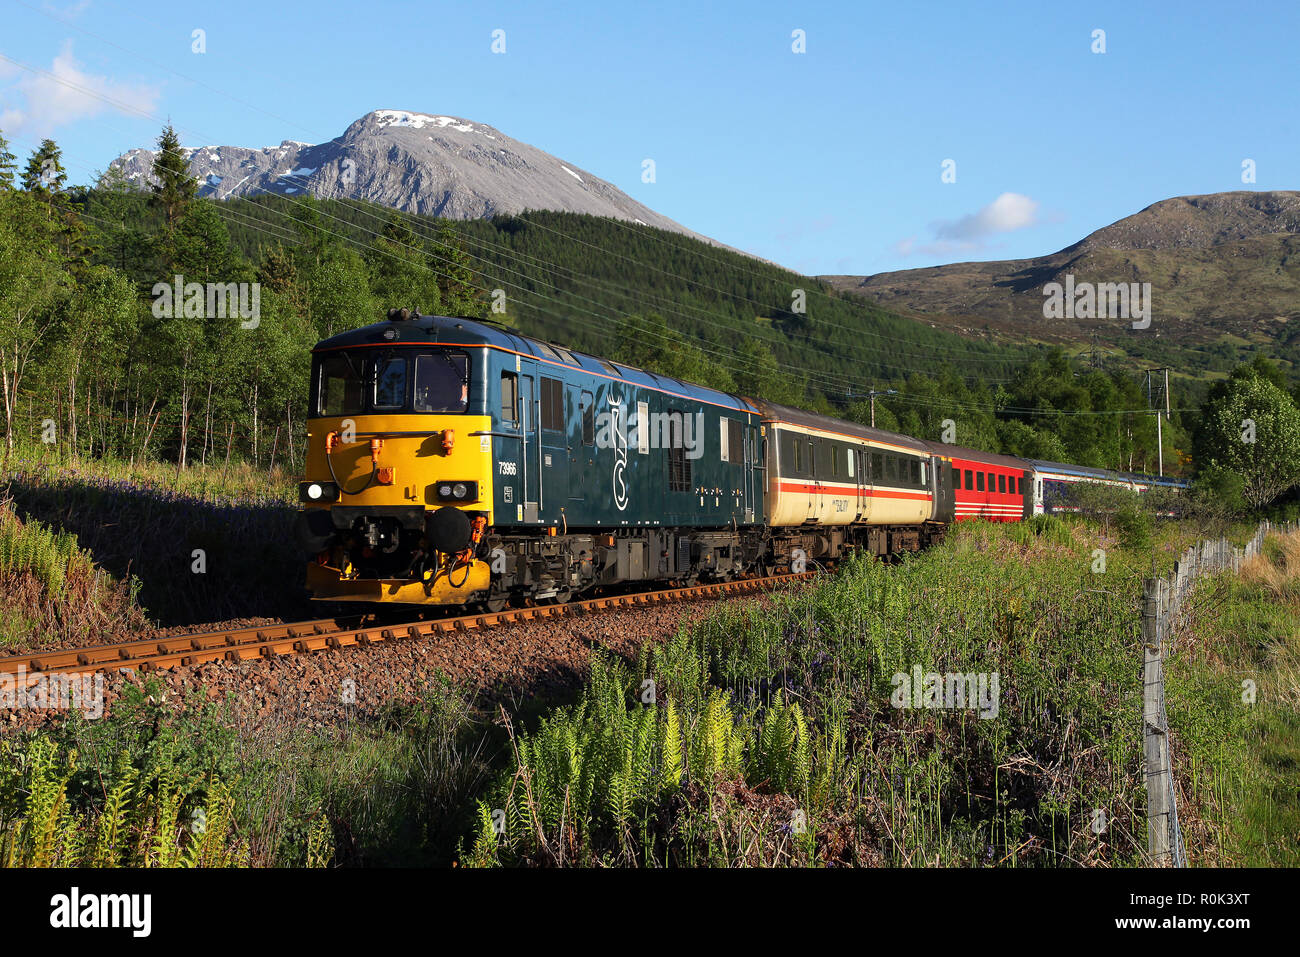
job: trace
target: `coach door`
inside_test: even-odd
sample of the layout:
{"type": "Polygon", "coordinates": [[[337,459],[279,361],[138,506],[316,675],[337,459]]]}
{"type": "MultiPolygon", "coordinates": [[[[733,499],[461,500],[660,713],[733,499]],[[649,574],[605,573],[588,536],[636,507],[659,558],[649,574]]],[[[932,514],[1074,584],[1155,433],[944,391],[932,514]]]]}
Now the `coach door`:
{"type": "Polygon", "coordinates": [[[861,449],[851,449],[850,454],[850,465],[853,471],[854,487],[854,498],[853,509],[855,513],[852,521],[857,522],[863,521],[866,511],[866,504],[869,500],[869,488],[867,471],[869,458],[861,449]]]}
{"type": "Polygon", "coordinates": [[[953,468],[951,461],[932,456],[931,460],[934,473],[934,507],[933,520],[950,524],[955,518],[955,493],[952,476],[953,468]]]}

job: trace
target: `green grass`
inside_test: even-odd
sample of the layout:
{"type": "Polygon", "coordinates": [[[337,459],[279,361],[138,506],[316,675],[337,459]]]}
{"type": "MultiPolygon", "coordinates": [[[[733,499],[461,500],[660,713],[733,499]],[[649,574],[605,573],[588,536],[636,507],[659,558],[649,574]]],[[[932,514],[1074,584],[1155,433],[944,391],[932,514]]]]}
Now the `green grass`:
{"type": "MultiPolygon", "coordinates": [[[[99,780],[152,779],[155,795],[177,794],[181,821],[221,786],[229,789],[229,826],[219,850],[252,865],[683,866],[1135,866],[1146,860],[1145,790],[1140,735],[1141,684],[1138,604],[1143,576],[1166,572],[1197,530],[1174,524],[1156,525],[1146,546],[1124,545],[1123,528],[1047,518],[1022,525],[965,524],[941,546],[892,566],[864,559],[847,562],[834,576],[766,600],[730,602],[632,661],[596,654],[590,679],[576,698],[526,702],[507,712],[484,713],[467,690],[435,679],[417,705],[391,708],[378,722],[309,730],[300,714],[251,730],[230,707],[199,701],[177,713],[146,688],[100,722],[76,721],[10,744],[61,771],[69,812],[60,818],[11,782],[0,827],[12,846],[32,847],[30,820],[91,835],[109,812],[99,780]],[[922,672],[998,673],[997,713],[897,707],[895,676],[922,672]],[[1107,553],[1106,571],[1095,571],[1098,548],[1107,553]]],[[[1206,580],[1193,597],[1192,627],[1170,658],[1168,702],[1183,820],[1191,863],[1296,865],[1299,679],[1294,576],[1258,570],[1206,580]],[[1246,674],[1258,682],[1258,702],[1245,708],[1240,683],[1246,674]]],[[[1270,543],[1268,567],[1294,570],[1291,551],[1270,543]]],[[[189,838],[180,833],[173,854],[187,854],[189,838]]],[[[158,827],[146,815],[132,833],[158,827]]]]}
{"type": "Polygon", "coordinates": [[[76,537],[66,532],[56,531],[39,522],[19,520],[6,502],[0,499],[0,648],[20,644],[30,645],[50,640],[61,641],[82,637],[108,619],[130,624],[143,624],[143,617],[135,602],[134,582],[118,582],[96,566],[89,551],[80,548],[76,537]]]}
{"type": "Polygon", "coordinates": [[[1264,555],[1244,564],[1241,576],[1223,575],[1204,581],[1195,594],[1192,609],[1193,630],[1169,660],[1168,705],[1178,771],[1189,792],[1184,824],[1201,852],[1192,854],[1193,863],[1285,867],[1300,867],[1300,565],[1300,535],[1290,535],[1284,543],[1277,535],[1266,541],[1264,555]]]}
{"type": "Polygon", "coordinates": [[[65,479],[106,483],[127,484],[147,489],[176,493],[199,501],[237,504],[277,502],[296,506],[299,475],[279,466],[272,470],[254,467],[241,459],[226,464],[216,459],[206,464],[191,464],[181,471],[175,464],[152,459],[129,460],[72,455],[64,446],[35,446],[20,447],[9,460],[9,476],[0,475],[0,483],[17,476],[47,481],[65,479]]]}

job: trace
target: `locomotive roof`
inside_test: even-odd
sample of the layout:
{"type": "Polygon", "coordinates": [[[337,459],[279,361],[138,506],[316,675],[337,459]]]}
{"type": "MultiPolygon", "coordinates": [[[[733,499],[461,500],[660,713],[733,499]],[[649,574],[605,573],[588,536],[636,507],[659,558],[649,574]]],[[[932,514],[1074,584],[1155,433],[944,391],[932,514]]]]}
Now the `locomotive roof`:
{"type": "Polygon", "coordinates": [[[312,352],[373,346],[459,345],[472,347],[485,346],[534,357],[540,362],[563,368],[578,369],[593,374],[740,411],[757,414],[758,410],[742,398],[671,377],[649,372],[623,363],[606,360],[534,338],[512,328],[463,317],[418,316],[405,320],[391,319],[343,332],[317,343],[312,352]]]}

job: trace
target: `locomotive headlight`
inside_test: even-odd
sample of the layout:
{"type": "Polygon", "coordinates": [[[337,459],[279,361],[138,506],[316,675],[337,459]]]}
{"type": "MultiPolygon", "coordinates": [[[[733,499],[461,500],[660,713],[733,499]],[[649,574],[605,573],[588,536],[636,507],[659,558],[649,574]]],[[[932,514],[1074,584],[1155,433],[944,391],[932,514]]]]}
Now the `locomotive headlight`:
{"type": "Polygon", "coordinates": [[[480,484],[475,481],[449,481],[436,484],[435,489],[438,501],[464,503],[479,500],[480,484]]]}
{"type": "Polygon", "coordinates": [[[306,482],[299,485],[299,493],[300,501],[307,503],[325,503],[337,501],[339,495],[337,486],[331,482],[306,482]]]}

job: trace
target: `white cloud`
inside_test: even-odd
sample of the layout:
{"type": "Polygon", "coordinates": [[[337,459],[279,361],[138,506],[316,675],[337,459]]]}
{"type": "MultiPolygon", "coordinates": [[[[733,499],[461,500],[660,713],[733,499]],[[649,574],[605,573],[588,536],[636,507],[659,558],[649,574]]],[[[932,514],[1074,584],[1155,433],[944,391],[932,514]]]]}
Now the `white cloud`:
{"type": "Polygon", "coordinates": [[[987,248],[986,239],[995,235],[1035,226],[1041,222],[1038,202],[1022,194],[1006,192],[976,212],[951,220],[939,220],[929,224],[935,240],[931,242],[919,242],[917,235],[904,238],[893,245],[892,252],[901,258],[919,255],[929,258],[949,257],[977,252],[987,248]]]}
{"type": "Polygon", "coordinates": [[[107,77],[84,72],[73,55],[71,40],[67,40],[49,69],[42,73],[26,71],[9,71],[9,78],[16,76],[15,82],[0,90],[0,100],[5,104],[0,113],[0,129],[36,137],[48,136],[61,127],[108,112],[132,116],[152,112],[160,95],[160,87],[118,82],[107,77]]]}
{"type": "Polygon", "coordinates": [[[962,242],[977,241],[987,236],[1025,228],[1038,224],[1038,202],[1025,195],[1007,192],[1000,195],[993,201],[978,211],[955,220],[942,220],[932,224],[936,239],[962,242]]]}

